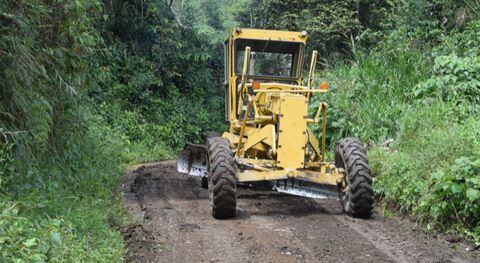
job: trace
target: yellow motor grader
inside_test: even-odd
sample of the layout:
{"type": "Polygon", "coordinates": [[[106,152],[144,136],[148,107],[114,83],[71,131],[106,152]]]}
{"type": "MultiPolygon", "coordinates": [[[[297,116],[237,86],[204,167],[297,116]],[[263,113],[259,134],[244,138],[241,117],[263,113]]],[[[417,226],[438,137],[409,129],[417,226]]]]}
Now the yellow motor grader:
{"type": "Polygon", "coordinates": [[[317,52],[313,50],[308,77],[304,83],[302,69],[308,35],[305,31],[299,32],[235,28],[225,44],[225,116],[231,127],[220,136],[207,136],[206,145],[188,144],[179,155],[177,166],[179,172],[202,177],[202,185],[209,189],[212,214],[217,219],[229,218],[235,216],[237,184],[242,183],[270,182],[277,191],[306,196],[313,196],[317,193],[338,192],[340,201],[344,211],[351,216],[366,218],[370,217],[373,207],[372,179],[365,149],[361,141],[353,138],[342,139],[336,143],[334,151],[335,160],[331,162],[325,161],[326,141],[326,115],[328,104],[320,103],[313,116],[309,116],[309,106],[313,96],[326,93],[329,87],[324,81],[318,88],[313,87],[315,68],[317,61],[317,52]],[[322,131],[320,143],[308,125],[321,125],[322,131]]]}

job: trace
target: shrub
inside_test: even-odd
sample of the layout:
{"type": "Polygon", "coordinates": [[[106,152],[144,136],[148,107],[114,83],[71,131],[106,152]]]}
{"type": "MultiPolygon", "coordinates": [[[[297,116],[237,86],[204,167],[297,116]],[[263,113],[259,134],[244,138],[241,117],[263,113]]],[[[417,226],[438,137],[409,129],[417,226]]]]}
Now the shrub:
{"type": "MultiPolygon", "coordinates": [[[[480,62],[473,46],[468,52],[466,47],[453,52],[446,46],[431,48],[416,45],[413,34],[401,27],[384,36],[381,43],[371,50],[356,49],[355,60],[350,63],[336,63],[321,76],[331,84],[331,95],[324,97],[331,105],[328,128],[332,135],[330,143],[335,142],[338,137],[355,136],[372,145],[378,144],[389,138],[395,139],[389,151],[373,147],[368,153],[374,175],[374,186],[377,196],[386,202],[395,204],[398,209],[408,213],[428,227],[456,232],[480,244],[479,190],[480,124],[478,118],[480,95],[480,62]]],[[[456,32],[440,37],[447,40],[446,44],[457,43],[464,47],[475,43],[476,31],[466,31],[460,33],[456,32]]],[[[468,28],[475,28],[473,22],[468,28]]]]}
{"type": "Polygon", "coordinates": [[[414,91],[415,100],[421,100],[425,103],[429,103],[429,101],[441,100],[445,102],[453,102],[457,105],[451,109],[463,116],[469,116],[477,113],[480,108],[480,59],[476,56],[462,57],[452,54],[453,55],[441,56],[436,57],[431,77],[427,80],[417,85],[414,91]]]}
{"type": "Polygon", "coordinates": [[[401,128],[392,151],[376,149],[370,152],[370,157],[375,175],[375,188],[379,196],[383,199],[397,204],[400,209],[411,213],[431,227],[446,229],[456,226],[460,228],[462,232],[472,234],[477,241],[480,235],[479,228],[480,173],[479,169],[480,159],[480,120],[473,118],[469,118],[463,123],[456,122],[453,114],[449,112],[452,105],[437,103],[430,106],[423,106],[414,107],[399,120],[401,128]]]}
{"type": "MultiPolygon", "coordinates": [[[[328,114],[328,134],[331,145],[340,138],[348,136],[360,137],[364,142],[373,141],[382,141],[394,137],[398,129],[397,120],[412,102],[412,92],[417,84],[427,78],[430,71],[429,66],[429,59],[418,50],[411,47],[408,41],[403,40],[405,36],[403,31],[399,30],[396,34],[392,35],[389,40],[368,53],[361,50],[355,50],[355,60],[350,62],[337,62],[329,65],[326,71],[321,74],[320,78],[327,81],[330,85],[330,90],[328,94],[315,100],[313,106],[314,110],[320,100],[326,100],[330,106],[328,114]]],[[[314,130],[320,132],[319,126],[314,130]]]]}

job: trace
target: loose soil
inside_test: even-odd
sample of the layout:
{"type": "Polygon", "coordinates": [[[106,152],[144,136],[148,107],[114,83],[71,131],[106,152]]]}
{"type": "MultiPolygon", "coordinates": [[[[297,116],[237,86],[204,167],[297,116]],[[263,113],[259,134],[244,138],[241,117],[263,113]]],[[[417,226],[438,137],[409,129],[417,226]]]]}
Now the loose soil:
{"type": "Polygon", "coordinates": [[[130,213],[139,219],[137,224],[133,224],[123,229],[126,244],[128,249],[127,262],[333,262],[480,262],[478,251],[473,251],[469,245],[460,242],[455,238],[428,235],[419,230],[407,220],[396,217],[385,217],[376,211],[371,220],[353,219],[343,214],[338,200],[324,199],[311,199],[283,194],[272,191],[247,188],[238,188],[237,197],[237,218],[226,220],[216,220],[211,216],[208,190],[200,188],[200,179],[177,173],[174,160],[136,166],[126,172],[122,187],[125,205],[130,213]]]}

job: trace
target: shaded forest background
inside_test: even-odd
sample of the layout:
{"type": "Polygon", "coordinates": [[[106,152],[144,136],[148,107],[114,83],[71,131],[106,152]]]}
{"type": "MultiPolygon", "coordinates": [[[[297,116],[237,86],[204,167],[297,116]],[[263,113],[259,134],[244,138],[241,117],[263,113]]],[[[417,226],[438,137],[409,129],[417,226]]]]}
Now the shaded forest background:
{"type": "Polygon", "coordinates": [[[202,142],[205,131],[221,131],[226,127],[223,120],[223,43],[233,26],[309,31],[309,51],[320,50],[320,80],[330,82],[331,92],[315,101],[325,100],[332,106],[328,116],[329,145],[344,136],[357,136],[369,144],[369,155],[375,176],[376,195],[382,205],[407,213],[429,230],[450,232],[480,245],[480,118],[480,0],[441,0],[427,1],[393,0],[322,1],[318,0],[90,0],[18,1],[0,0],[0,255],[3,261],[22,259],[33,261],[120,261],[125,253],[119,228],[129,220],[125,215],[117,191],[121,172],[128,164],[171,158],[187,141],[202,142]],[[388,148],[378,146],[385,142],[391,142],[388,148]]]}

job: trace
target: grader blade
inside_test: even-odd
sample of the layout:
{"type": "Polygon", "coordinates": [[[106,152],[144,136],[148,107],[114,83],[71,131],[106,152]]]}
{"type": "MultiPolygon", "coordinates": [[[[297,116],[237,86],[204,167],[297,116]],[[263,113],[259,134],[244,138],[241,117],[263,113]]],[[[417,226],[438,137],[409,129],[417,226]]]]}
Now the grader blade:
{"type": "Polygon", "coordinates": [[[295,180],[280,180],[282,181],[277,181],[273,188],[275,191],[292,195],[312,198],[319,199],[333,199],[338,200],[339,198],[338,190],[332,186],[322,185],[315,184],[303,181],[295,180]]]}
{"type": "Polygon", "coordinates": [[[177,167],[178,172],[194,176],[203,177],[207,177],[207,153],[206,149],[204,145],[196,144],[192,144],[188,143],[183,149],[178,156],[177,167]]]}

